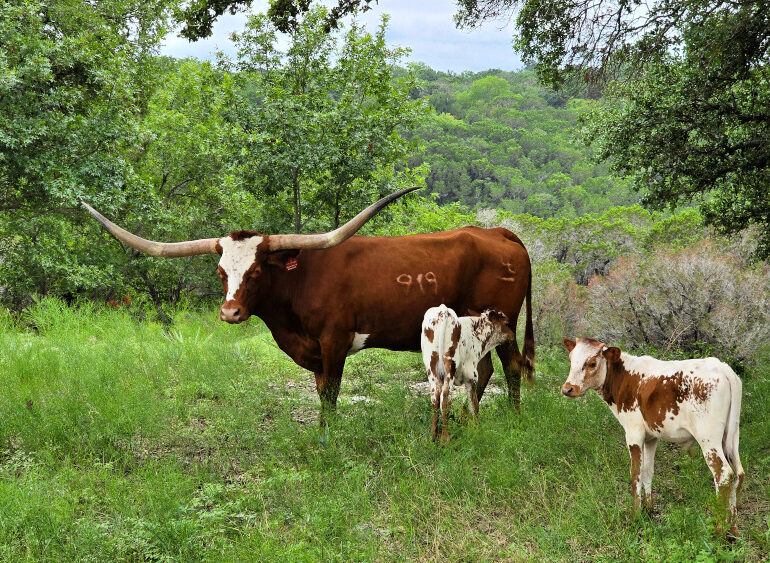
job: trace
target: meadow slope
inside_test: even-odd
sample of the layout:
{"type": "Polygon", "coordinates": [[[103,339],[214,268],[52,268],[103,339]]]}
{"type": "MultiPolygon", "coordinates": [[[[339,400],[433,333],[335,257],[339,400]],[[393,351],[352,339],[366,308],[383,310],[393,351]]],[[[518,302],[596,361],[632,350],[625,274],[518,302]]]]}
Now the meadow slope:
{"type": "MultiPolygon", "coordinates": [[[[428,441],[430,413],[428,398],[414,389],[424,377],[419,354],[364,351],[348,361],[328,448],[318,446],[317,402],[312,375],[297,367],[277,348],[266,328],[255,319],[244,325],[229,326],[216,320],[214,311],[176,313],[171,329],[124,309],[71,308],[47,299],[16,319],[0,312],[0,560],[210,560],[540,560],[767,560],[770,547],[770,369],[768,357],[745,373],[740,449],[747,476],[738,515],[742,537],[732,545],[714,534],[712,477],[699,453],[693,457],[669,443],[659,447],[654,481],[655,513],[632,519],[628,480],[629,462],[620,427],[596,395],[573,402],[559,396],[567,365],[564,352],[540,349],[536,384],[524,390],[521,413],[511,410],[502,394],[484,396],[478,423],[452,420],[453,440],[443,448],[428,441]]],[[[460,400],[453,409],[460,420],[460,400]]]]}

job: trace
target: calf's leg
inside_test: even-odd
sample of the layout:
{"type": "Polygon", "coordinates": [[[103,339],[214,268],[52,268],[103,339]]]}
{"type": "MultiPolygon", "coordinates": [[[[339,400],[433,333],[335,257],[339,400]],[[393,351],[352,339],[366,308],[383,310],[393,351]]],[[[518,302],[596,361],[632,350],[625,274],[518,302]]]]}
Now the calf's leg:
{"type": "Polygon", "coordinates": [[[732,529],[735,525],[735,510],[731,503],[732,491],[738,479],[724,453],[720,437],[719,439],[699,439],[698,441],[705,459],[712,473],[720,507],[727,513],[728,519],[732,529]]]}
{"type": "Polygon", "coordinates": [[[450,396],[451,390],[451,386],[453,378],[450,376],[445,376],[441,390],[441,399],[442,421],[441,442],[446,443],[451,439],[448,430],[448,425],[449,413],[451,405],[451,400],[450,396]]]}
{"type": "Polygon", "coordinates": [[[439,413],[441,398],[441,388],[438,384],[438,379],[430,371],[428,375],[431,386],[431,397],[432,415],[431,434],[431,438],[434,442],[438,436],[438,429],[439,413]]]}
{"type": "Polygon", "coordinates": [[[651,484],[654,471],[654,461],[656,450],[658,443],[658,439],[645,440],[642,456],[641,477],[642,499],[645,509],[652,511],[653,506],[651,484]]]}
{"type": "Polygon", "coordinates": [[[638,513],[641,507],[641,499],[642,483],[641,478],[642,464],[644,452],[643,451],[645,439],[643,434],[630,434],[626,432],[626,441],[630,456],[631,462],[630,476],[631,480],[631,489],[633,497],[634,512],[638,513]]]}
{"type": "Polygon", "coordinates": [[[479,407],[479,399],[477,393],[477,385],[475,381],[471,380],[465,383],[466,388],[468,392],[468,401],[470,408],[471,413],[471,417],[475,419],[478,415],[479,407]]]}
{"type": "Polygon", "coordinates": [[[477,366],[478,378],[477,389],[476,387],[478,401],[480,401],[490,378],[493,372],[493,366],[491,352],[482,357],[477,366]]]}

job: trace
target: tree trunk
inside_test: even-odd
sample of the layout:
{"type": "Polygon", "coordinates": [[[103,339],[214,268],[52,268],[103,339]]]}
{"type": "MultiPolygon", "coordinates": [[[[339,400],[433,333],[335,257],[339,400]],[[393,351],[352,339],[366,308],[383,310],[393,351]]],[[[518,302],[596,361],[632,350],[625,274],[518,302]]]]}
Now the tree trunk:
{"type": "Polygon", "coordinates": [[[301,223],[300,194],[298,178],[298,171],[295,167],[293,177],[293,189],[294,199],[293,203],[294,207],[294,230],[295,234],[299,234],[301,231],[301,223]]]}

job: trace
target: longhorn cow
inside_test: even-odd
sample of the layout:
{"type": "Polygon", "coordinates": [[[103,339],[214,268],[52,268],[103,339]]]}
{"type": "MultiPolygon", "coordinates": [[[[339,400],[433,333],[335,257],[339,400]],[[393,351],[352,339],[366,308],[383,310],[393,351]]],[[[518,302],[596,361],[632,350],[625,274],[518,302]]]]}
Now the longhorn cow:
{"type": "MultiPolygon", "coordinates": [[[[316,385],[321,401],[321,421],[335,407],[346,357],[368,347],[404,351],[419,351],[422,319],[426,310],[444,303],[462,315],[471,310],[498,309],[508,317],[514,339],[496,347],[504,369],[510,400],[519,407],[521,375],[531,379],[534,366],[534,339],[531,314],[531,267],[528,253],[518,236],[503,228],[483,229],[471,226],[455,230],[398,237],[353,236],[360,227],[390,202],[417,188],[407,188],[379,200],[339,228],[328,233],[268,235],[250,231],[237,231],[223,237],[173,243],[152,242],[125,231],[83,201],[83,205],[109,232],[129,246],[152,256],[177,257],[204,254],[220,254],[218,269],[226,297],[220,311],[220,320],[238,324],[255,315],[264,321],[279,347],[298,365],[315,373],[316,385]],[[515,339],[516,320],[526,300],[525,338],[522,356],[515,339]]],[[[480,360],[477,394],[480,400],[493,370],[490,352],[480,360]]]]}

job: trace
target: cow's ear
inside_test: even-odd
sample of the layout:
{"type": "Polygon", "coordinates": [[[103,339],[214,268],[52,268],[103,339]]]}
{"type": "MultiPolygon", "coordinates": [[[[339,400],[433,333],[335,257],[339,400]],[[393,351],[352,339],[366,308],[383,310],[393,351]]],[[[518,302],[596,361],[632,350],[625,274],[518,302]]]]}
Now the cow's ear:
{"type": "Polygon", "coordinates": [[[568,350],[570,352],[574,349],[576,345],[576,341],[567,339],[568,338],[563,338],[563,342],[565,346],[568,350]]]}
{"type": "Polygon", "coordinates": [[[469,308],[468,307],[467,312],[468,316],[477,317],[481,316],[481,313],[473,309],[469,308]]]}
{"type": "Polygon", "coordinates": [[[620,360],[621,352],[620,348],[616,347],[609,347],[604,350],[603,353],[606,359],[610,362],[616,362],[620,360]]]}
{"type": "Polygon", "coordinates": [[[297,265],[296,257],[297,257],[300,251],[296,249],[291,249],[287,250],[284,250],[268,253],[265,262],[270,265],[276,266],[282,269],[289,270],[296,269],[297,265]]]}

